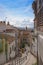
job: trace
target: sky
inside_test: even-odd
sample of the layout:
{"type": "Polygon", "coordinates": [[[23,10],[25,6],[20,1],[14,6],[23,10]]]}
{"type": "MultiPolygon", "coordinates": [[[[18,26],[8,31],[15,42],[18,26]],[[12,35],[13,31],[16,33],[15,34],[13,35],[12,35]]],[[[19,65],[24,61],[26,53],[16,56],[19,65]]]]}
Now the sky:
{"type": "Polygon", "coordinates": [[[27,27],[25,26],[32,28],[34,27],[34,21],[33,23],[34,16],[32,8],[32,4],[33,0],[0,0],[0,20],[5,20],[7,23],[9,21],[11,25],[13,25],[19,27],[27,27]]]}

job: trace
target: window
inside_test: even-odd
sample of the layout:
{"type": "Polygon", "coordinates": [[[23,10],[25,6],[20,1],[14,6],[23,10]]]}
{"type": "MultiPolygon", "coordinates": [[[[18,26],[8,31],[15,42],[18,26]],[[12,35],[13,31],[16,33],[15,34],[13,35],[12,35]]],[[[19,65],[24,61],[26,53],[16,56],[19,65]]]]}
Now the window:
{"type": "Polygon", "coordinates": [[[10,55],[11,53],[11,46],[10,48],[10,55]]]}
{"type": "Polygon", "coordinates": [[[39,5],[41,2],[41,0],[39,0],[39,5]]]}
{"type": "Polygon", "coordinates": [[[39,0],[37,0],[37,11],[39,8],[39,0]]]}
{"type": "Polygon", "coordinates": [[[40,9],[42,2],[41,4],[41,0],[39,0],[39,7],[40,9]]]}
{"type": "Polygon", "coordinates": [[[43,3],[43,0],[42,1],[43,3]]]}
{"type": "Polygon", "coordinates": [[[43,0],[41,0],[42,4],[43,6],[43,0]]]}

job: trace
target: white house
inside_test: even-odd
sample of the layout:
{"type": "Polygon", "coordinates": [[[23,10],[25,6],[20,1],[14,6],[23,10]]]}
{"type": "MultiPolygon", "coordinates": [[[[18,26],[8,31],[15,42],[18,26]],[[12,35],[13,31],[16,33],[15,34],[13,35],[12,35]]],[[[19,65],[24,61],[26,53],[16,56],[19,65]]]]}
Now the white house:
{"type": "Polygon", "coordinates": [[[0,29],[0,34],[3,40],[4,37],[5,42],[4,40],[4,47],[3,45],[4,49],[2,50],[4,50],[1,54],[0,52],[0,57],[1,55],[0,60],[0,64],[2,64],[11,59],[15,57],[18,53],[18,29],[17,28],[10,25],[9,22],[6,26],[5,22],[2,22],[1,20],[0,24],[1,22],[0,29]],[[2,35],[3,33],[3,36],[2,35]],[[6,46],[6,44],[7,44],[7,45],[6,46]]]}

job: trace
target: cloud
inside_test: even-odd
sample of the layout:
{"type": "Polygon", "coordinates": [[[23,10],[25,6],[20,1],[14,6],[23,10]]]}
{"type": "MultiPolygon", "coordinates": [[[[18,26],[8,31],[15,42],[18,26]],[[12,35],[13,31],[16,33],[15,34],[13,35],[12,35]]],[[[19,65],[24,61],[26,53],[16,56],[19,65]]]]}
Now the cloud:
{"type": "MultiPolygon", "coordinates": [[[[33,27],[33,17],[30,17],[28,13],[28,16],[24,15],[27,14],[27,12],[29,12],[31,6],[25,6],[20,8],[16,8],[16,10],[13,10],[12,8],[12,10],[8,8],[2,4],[0,4],[0,20],[5,20],[10,22],[10,24],[18,27],[23,27],[28,26],[29,27],[33,27]],[[7,18],[6,19],[6,17],[7,17],[7,18]]],[[[26,1],[27,0],[25,0],[25,1],[26,1]]]]}
{"type": "Polygon", "coordinates": [[[29,18],[27,20],[27,18],[23,20],[21,26],[27,27],[25,26],[32,28],[34,27],[33,23],[34,25],[33,19],[29,18]]]}

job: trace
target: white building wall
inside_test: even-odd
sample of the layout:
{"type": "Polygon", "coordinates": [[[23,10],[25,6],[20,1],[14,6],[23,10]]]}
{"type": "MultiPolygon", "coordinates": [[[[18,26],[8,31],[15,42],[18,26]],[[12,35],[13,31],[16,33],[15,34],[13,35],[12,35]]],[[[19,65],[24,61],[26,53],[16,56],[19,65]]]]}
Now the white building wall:
{"type": "Polygon", "coordinates": [[[39,63],[40,61],[39,65],[42,65],[43,61],[43,35],[40,35],[39,33],[38,40],[38,49],[39,59],[39,63]]]}
{"type": "Polygon", "coordinates": [[[4,52],[2,53],[0,53],[0,65],[6,62],[6,57],[4,52]]]}
{"type": "Polygon", "coordinates": [[[15,45],[15,39],[12,43],[8,44],[8,61],[10,58],[14,58],[15,56],[15,49],[14,51],[15,45]],[[11,49],[11,55],[10,52],[10,47],[11,49]],[[13,47],[13,48],[12,49],[12,47],[13,47]]]}
{"type": "Polygon", "coordinates": [[[15,45],[15,41],[13,41],[10,46],[12,50],[11,55],[10,53],[11,58],[14,58],[15,56],[15,49],[14,51],[15,45]]]}
{"type": "Polygon", "coordinates": [[[37,39],[35,37],[35,41],[32,41],[32,46],[31,50],[34,55],[37,56],[37,39]]]}

